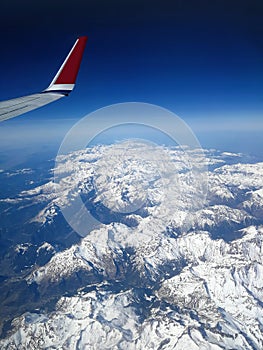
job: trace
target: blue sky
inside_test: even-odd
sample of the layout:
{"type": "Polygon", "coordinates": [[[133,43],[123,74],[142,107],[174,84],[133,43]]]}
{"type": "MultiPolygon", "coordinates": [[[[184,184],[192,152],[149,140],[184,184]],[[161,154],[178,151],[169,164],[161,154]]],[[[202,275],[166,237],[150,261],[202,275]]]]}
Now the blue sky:
{"type": "Polygon", "coordinates": [[[263,129],[263,28],[262,24],[263,4],[261,0],[204,1],[184,0],[152,1],[48,1],[2,1],[0,10],[1,64],[1,100],[39,91],[49,84],[77,36],[88,35],[89,39],[82,64],[77,86],[70,97],[0,125],[1,145],[14,145],[22,139],[30,146],[30,140],[49,143],[51,136],[58,142],[66,131],[74,122],[92,111],[110,104],[133,101],[152,103],[169,109],[185,120],[191,127],[205,147],[231,148],[231,150],[261,154],[263,147],[261,136],[263,129]],[[53,118],[58,121],[55,128],[53,118]]]}

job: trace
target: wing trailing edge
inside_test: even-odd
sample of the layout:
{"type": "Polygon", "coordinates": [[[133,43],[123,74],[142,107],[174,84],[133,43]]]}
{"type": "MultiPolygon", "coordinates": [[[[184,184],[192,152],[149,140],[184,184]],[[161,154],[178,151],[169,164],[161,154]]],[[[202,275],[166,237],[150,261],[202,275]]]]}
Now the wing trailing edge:
{"type": "Polygon", "coordinates": [[[48,88],[39,93],[26,96],[5,101],[0,102],[0,122],[12,118],[43,106],[68,95],[74,88],[81,62],[87,39],[88,37],[84,36],[77,39],[71,50],[57,73],[48,88]]]}

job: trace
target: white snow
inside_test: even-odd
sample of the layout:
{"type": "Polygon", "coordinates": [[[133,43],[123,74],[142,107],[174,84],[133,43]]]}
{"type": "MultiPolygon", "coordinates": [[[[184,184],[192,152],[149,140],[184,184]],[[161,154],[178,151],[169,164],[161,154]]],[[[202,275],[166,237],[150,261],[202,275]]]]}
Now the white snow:
{"type": "MultiPolygon", "coordinates": [[[[49,182],[43,186],[21,193],[16,201],[46,202],[46,207],[34,219],[41,223],[55,218],[60,208],[67,206],[79,192],[88,193],[93,189],[97,190],[95,200],[120,211],[139,203],[143,206],[146,216],[136,211],[126,216],[137,221],[137,226],[132,227],[120,222],[105,224],[89,233],[80,243],[54,255],[46,265],[35,269],[27,278],[27,284],[37,283],[41,290],[58,285],[80,271],[84,271],[92,279],[96,271],[101,278],[100,284],[91,283],[87,277],[87,285],[95,289],[88,292],[81,288],[71,296],[61,296],[52,312],[25,313],[13,321],[14,328],[11,334],[0,342],[1,349],[94,349],[98,350],[115,349],[139,350],[162,349],[210,349],[214,350],[225,349],[263,349],[262,323],[263,319],[263,228],[262,224],[263,172],[263,163],[226,165],[225,157],[241,158],[239,154],[223,153],[214,157],[209,150],[205,152],[205,163],[217,168],[204,173],[204,182],[193,175],[190,156],[186,159],[178,149],[157,149],[156,158],[158,164],[163,155],[167,166],[158,167],[151,157],[152,150],[138,144],[128,159],[120,144],[116,146],[99,146],[60,157],[57,171],[61,180],[57,183],[49,182]],[[236,232],[238,238],[234,240],[213,239],[213,229],[223,230],[224,225],[236,232]],[[119,283],[122,287],[118,291],[113,288],[119,283]],[[143,291],[144,296],[138,296],[138,290],[143,291]],[[208,178],[208,192],[205,187],[208,178]],[[139,187],[141,196],[136,194],[139,187]],[[123,201],[123,192],[127,195],[123,201]]],[[[195,165],[202,162],[201,152],[197,150],[191,154],[195,159],[195,165]]],[[[47,243],[40,248],[52,249],[47,243]]]]}

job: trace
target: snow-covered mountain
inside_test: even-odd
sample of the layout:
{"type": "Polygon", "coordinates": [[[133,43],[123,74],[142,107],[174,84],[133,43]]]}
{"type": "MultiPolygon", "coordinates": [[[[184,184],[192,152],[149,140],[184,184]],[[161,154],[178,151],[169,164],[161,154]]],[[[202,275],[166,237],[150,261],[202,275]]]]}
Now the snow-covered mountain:
{"type": "Polygon", "coordinates": [[[43,184],[23,190],[17,197],[1,199],[3,203],[19,207],[41,205],[41,209],[28,220],[40,226],[56,227],[64,209],[74,204],[79,196],[100,225],[89,232],[81,233],[81,240],[66,249],[55,252],[51,242],[45,243],[41,247],[53,253],[48,263],[34,265],[23,278],[30,290],[35,290],[39,298],[34,307],[13,319],[11,328],[0,342],[1,349],[214,349],[263,349],[262,323],[263,319],[263,259],[262,254],[263,226],[263,163],[241,163],[242,155],[198,150],[188,151],[177,148],[171,149],[130,141],[115,145],[99,146],[62,156],[58,159],[55,182],[51,179],[43,184]]]}

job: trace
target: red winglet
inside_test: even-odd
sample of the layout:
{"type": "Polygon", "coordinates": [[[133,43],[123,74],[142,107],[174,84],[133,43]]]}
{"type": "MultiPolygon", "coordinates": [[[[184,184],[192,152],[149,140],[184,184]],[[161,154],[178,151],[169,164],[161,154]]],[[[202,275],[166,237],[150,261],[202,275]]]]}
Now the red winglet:
{"type": "Polygon", "coordinates": [[[82,57],[85,47],[87,39],[87,36],[79,37],[72,49],[64,63],[61,68],[56,79],[53,82],[53,84],[74,84],[76,80],[82,57]]]}
{"type": "Polygon", "coordinates": [[[54,92],[58,93],[59,92],[67,95],[73,90],[78,72],[83,54],[88,36],[84,36],[77,39],[69,54],[68,55],[57,73],[48,88],[42,92],[54,92]]]}

